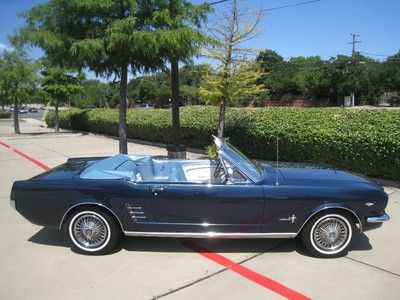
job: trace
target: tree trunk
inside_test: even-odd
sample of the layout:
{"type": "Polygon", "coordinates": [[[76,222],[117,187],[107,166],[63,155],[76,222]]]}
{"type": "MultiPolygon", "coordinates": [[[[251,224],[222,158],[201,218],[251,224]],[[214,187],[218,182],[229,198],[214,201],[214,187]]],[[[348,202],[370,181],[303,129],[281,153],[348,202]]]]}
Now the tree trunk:
{"type": "Polygon", "coordinates": [[[5,106],[6,105],[2,104],[2,112],[6,111],[5,110],[5,106]]]}
{"type": "Polygon", "coordinates": [[[172,133],[173,143],[178,152],[180,143],[180,127],[179,104],[179,78],[178,61],[174,59],[171,63],[171,93],[172,115],[172,133]]]}
{"type": "Polygon", "coordinates": [[[127,108],[126,100],[127,88],[127,71],[128,66],[124,65],[121,69],[120,93],[119,106],[119,152],[122,154],[128,154],[127,143],[126,120],[127,108]]]}
{"type": "Polygon", "coordinates": [[[14,101],[14,109],[13,113],[14,123],[14,131],[16,134],[20,134],[19,120],[18,117],[19,108],[17,103],[18,102],[14,101]]]}
{"type": "Polygon", "coordinates": [[[55,132],[58,133],[59,133],[59,121],[58,106],[58,101],[55,101],[55,132]]]}
{"type": "Polygon", "coordinates": [[[218,136],[219,138],[223,138],[224,127],[225,123],[225,119],[226,105],[225,100],[221,100],[219,108],[219,113],[218,130],[218,136]]]}

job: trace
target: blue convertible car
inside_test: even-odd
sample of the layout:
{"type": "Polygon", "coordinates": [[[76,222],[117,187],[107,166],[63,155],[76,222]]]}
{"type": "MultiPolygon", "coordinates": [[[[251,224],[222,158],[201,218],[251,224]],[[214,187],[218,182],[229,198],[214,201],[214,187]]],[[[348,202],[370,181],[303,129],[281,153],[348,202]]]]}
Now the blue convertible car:
{"type": "Polygon", "coordinates": [[[112,250],[122,234],[129,236],[184,237],[197,238],[294,238],[299,236],[310,253],[319,257],[336,257],[346,254],[357,231],[364,231],[378,227],[390,218],[384,212],[389,198],[381,186],[369,179],[341,171],[329,169],[291,168],[276,168],[267,164],[262,165],[249,159],[227,142],[215,137],[218,155],[218,160],[164,160],[146,156],[117,155],[105,158],[71,158],[64,164],[25,181],[15,181],[11,194],[11,205],[28,220],[35,224],[63,229],[73,250],[88,254],[102,254],[112,250]]]}

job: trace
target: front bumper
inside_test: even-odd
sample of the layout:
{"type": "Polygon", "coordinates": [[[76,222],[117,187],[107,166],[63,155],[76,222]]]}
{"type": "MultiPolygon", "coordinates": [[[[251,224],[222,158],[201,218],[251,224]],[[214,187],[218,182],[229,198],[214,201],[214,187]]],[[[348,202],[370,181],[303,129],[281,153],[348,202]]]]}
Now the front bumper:
{"type": "Polygon", "coordinates": [[[380,223],[385,222],[390,220],[390,216],[385,213],[383,213],[383,214],[371,216],[367,218],[367,222],[370,223],[380,223]]]}
{"type": "Polygon", "coordinates": [[[13,209],[16,209],[15,200],[11,200],[10,198],[10,204],[13,209]]]}

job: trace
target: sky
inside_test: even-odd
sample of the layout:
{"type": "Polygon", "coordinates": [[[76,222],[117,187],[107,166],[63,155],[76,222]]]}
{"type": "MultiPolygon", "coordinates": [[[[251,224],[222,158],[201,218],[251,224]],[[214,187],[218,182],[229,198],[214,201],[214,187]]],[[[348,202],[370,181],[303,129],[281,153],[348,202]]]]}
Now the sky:
{"type": "MultiPolygon", "coordinates": [[[[267,11],[259,26],[260,32],[258,36],[250,42],[252,47],[258,49],[272,49],[287,59],[294,56],[305,56],[318,55],[325,59],[341,54],[351,55],[351,45],[346,43],[351,41],[351,33],[360,34],[358,40],[363,42],[356,44],[356,50],[361,52],[368,53],[375,59],[385,59],[385,55],[392,55],[400,51],[400,0],[322,0],[317,2],[275,10],[267,11]]],[[[46,0],[0,0],[0,50],[11,47],[7,37],[14,33],[16,29],[24,24],[24,20],[18,17],[16,13],[28,10],[35,5],[46,0]]],[[[252,9],[267,9],[308,1],[304,0],[243,0],[252,9]]],[[[33,58],[39,58],[43,53],[38,49],[31,49],[29,55],[33,58]]],[[[203,0],[192,0],[193,3],[201,3],[203,0]]],[[[88,77],[95,77],[92,73],[88,77]]],[[[218,5],[222,8],[223,4],[215,4],[218,5]]],[[[202,62],[198,58],[196,62],[202,62]]]]}

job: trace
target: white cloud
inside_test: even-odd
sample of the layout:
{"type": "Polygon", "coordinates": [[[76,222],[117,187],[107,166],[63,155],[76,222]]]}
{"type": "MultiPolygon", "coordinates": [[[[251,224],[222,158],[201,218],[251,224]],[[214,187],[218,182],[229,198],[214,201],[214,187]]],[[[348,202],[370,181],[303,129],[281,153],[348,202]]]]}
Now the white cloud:
{"type": "Polygon", "coordinates": [[[2,43],[0,43],[0,52],[3,52],[5,50],[9,51],[13,51],[14,50],[13,48],[6,45],[2,43]]]}

